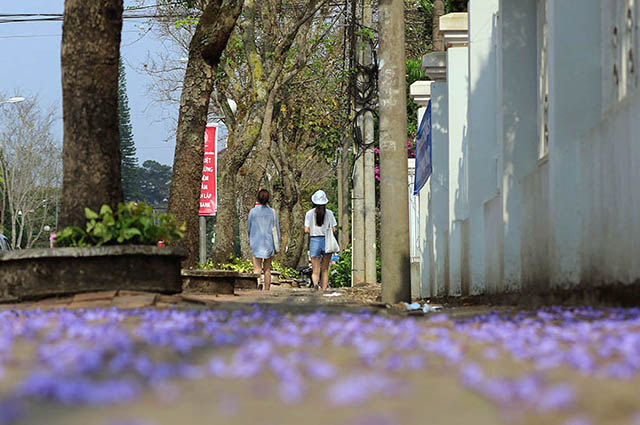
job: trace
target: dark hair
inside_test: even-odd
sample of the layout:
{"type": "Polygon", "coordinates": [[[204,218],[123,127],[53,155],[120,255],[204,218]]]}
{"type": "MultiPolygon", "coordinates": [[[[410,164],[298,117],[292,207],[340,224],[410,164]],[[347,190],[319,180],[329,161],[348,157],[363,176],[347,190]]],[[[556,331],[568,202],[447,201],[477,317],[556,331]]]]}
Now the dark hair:
{"type": "Polygon", "coordinates": [[[270,196],[268,190],[264,189],[260,189],[258,192],[257,197],[257,201],[262,205],[266,205],[269,201],[270,196]]]}
{"type": "Polygon", "coordinates": [[[321,226],[323,225],[325,217],[326,207],[325,205],[317,205],[313,204],[315,205],[315,213],[316,225],[320,227],[321,226]]]}

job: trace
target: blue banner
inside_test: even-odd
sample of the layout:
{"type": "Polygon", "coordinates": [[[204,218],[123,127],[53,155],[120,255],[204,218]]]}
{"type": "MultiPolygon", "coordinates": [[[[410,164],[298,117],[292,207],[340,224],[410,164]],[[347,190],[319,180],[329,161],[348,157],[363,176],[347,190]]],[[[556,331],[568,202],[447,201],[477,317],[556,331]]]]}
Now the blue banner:
{"type": "Polygon", "coordinates": [[[414,184],[414,195],[417,195],[427,181],[432,172],[432,145],[431,122],[431,100],[429,102],[420,124],[416,138],[416,166],[414,184]]]}

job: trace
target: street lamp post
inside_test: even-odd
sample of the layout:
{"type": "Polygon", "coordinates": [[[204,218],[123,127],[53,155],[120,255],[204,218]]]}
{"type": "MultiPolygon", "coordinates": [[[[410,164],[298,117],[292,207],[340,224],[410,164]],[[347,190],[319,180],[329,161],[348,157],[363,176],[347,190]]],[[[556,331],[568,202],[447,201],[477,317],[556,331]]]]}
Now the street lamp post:
{"type": "Polygon", "coordinates": [[[16,96],[17,97],[12,97],[4,101],[0,101],[0,105],[5,104],[14,103],[18,103],[24,101],[25,99],[24,97],[16,96]]]}

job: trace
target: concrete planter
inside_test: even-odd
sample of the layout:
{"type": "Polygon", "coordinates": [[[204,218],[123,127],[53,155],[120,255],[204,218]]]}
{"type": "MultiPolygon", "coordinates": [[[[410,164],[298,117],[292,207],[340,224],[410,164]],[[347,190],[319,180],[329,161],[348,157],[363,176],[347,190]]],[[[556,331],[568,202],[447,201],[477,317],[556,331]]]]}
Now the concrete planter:
{"type": "Polygon", "coordinates": [[[260,275],[253,273],[239,273],[235,280],[235,289],[258,289],[258,279],[260,275]]]}
{"type": "Polygon", "coordinates": [[[273,269],[270,274],[271,274],[271,283],[274,284],[280,284],[281,277],[281,273],[277,271],[273,271],[273,269]]]}
{"type": "Polygon", "coordinates": [[[181,271],[182,279],[182,288],[184,292],[207,294],[234,294],[235,283],[239,273],[234,271],[220,270],[188,270],[184,269],[181,271]]]}
{"type": "Polygon", "coordinates": [[[15,301],[88,292],[122,289],[168,293],[181,292],[180,261],[187,256],[185,249],[173,247],[160,247],[148,245],[119,245],[108,246],[76,248],[33,249],[0,253],[0,301],[15,301]]]}

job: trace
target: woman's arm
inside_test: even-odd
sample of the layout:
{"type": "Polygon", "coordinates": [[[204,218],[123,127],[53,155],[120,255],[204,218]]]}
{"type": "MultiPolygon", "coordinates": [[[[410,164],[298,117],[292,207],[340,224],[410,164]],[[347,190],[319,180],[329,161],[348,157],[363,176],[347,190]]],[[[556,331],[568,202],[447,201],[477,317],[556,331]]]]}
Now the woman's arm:
{"type": "Polygon", "coordinates": [[[310,231],[310,228],[308,226],[304,226],[304,230],[306,234],[307,232],[307,235],[310,231]]]}

